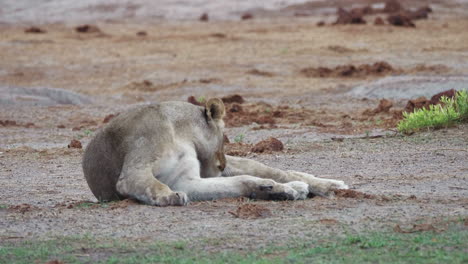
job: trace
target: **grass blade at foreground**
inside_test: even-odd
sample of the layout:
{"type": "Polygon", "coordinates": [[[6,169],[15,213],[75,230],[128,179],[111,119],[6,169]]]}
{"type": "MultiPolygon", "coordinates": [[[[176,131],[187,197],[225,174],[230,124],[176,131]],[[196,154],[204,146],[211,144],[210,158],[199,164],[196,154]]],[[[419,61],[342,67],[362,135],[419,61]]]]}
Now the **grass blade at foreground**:
{"type": "Polygon", "coordinates": [[[57,260],[67,263],[283,263],[287,262],[294,263],[468,263],[468,255],[466,247],[468,243],[468,229],[462,220],[457,223],[451,224],[447,230],[441,233],[429,232],[406,234],[391,232],[379,232],[357,235],[349,235],[341,238],[331,237],[325,237],[311,241],[299,242],[295,240],[287,245],[272,245],[264,248],[249,251],[229,250],[206,251],[207,247],[212,249],[219,245],[219,239],[214,244],[207,239],[191,243],[184,241],[174,243],[140,242],[120,240],[106,241],[99,241],[88,236],[82,237],[67,237],[44,241],[29,241],[14,243],[1,243],[0,254],[0,263],[45,263],[46,261],[57,260]]]}

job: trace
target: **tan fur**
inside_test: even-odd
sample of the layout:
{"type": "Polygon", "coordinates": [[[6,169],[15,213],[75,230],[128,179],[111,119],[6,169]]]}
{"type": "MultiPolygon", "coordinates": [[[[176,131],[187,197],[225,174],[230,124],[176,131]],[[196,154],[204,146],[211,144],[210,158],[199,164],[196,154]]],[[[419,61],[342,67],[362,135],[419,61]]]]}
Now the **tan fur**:
{"type": "Polygon", "coordinates": [[[287,172],[272,168],[252,160],[223,155],[223,136],[225,108],[221,100],[214,98],[207,101],[205,108],[182,102],[167,102],[141,107],[120,115],[98,133],[88,145],[83,158],[83,171],[88,184],[94,195],[101,201],[116,200],[129,197],[137,199],[146,204],[162,206],[187,204],[189,200],[209,200],[227,197],[253,197],[259,199],[305,199],[310,191],[315,194],[326,194],[332,188],[348,188],[343,182],[317,178],[308,174],[292,171],[287,172]]]}

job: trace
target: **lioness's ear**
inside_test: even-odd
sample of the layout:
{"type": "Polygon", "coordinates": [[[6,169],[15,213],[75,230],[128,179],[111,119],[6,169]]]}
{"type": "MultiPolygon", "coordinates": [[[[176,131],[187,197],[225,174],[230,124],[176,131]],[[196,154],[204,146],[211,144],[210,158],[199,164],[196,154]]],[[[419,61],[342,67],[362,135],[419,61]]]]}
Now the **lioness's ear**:
{"type": "Polygon", "coordinates": [[[208,100],[205,107],[206,107],[206,113],[208,117],[215,120],[219,120],[223,118],[225,115],[225,108],[224,104],[221,99],[217,98],[212,98],[208,100]]]}

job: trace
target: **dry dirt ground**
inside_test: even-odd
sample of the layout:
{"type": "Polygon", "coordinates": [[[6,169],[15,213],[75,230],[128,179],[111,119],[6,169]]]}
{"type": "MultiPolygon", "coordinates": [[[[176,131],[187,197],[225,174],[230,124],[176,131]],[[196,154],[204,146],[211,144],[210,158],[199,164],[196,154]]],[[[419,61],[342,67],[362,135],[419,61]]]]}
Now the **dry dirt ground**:
{"type": "MultiPolygon", "coordinates": [[[[91,234],[96,237],[167,241],[206,239],[222,239],[217,248],[251,249],[290,237],[300,238],[336,232],[387,229],[399,225],[409,226],[415,223],[435,223],[447,219],[468,217],[468,126],[463,126],[405,136],[395,133],[395,126],[408,99],[413,99],[411,89],[419,87],[418,78],[435,78],[442,83],[448,78],[459,78],[462,87],[468,75],[468,9],[464,6],[446,6],[434,1],[434,12],[425,20],[417,20],[414,28],[372,25],[373,15],[366,25],[329,25],[336,18],[332,15],[292,16],[290,12],[283,16],[260,11],[261,17],[247,20],[160,20],[156,22],[131,20],[95,22],[100,32],[78,33],[74,28],[78,23],[36,24],[47,33],[24,33],[31,23],[5,23],[0,25],[0,122],[0,237],[1,241],[43,239],[54,236],[91,234]],[[240,199],[192,203],[186,207],[150,207],[126,201],[104,205],[87,203],[96,201],[86,185],[81,169],[82,149],[66,147],[72,139],[80,140],[84,148],[108,114],[115,114],[140,104],[170,100],[186,100],[191,95],[200,98],[241,94],[247,102],[230,107],[231,117],[239,120],[229,125],[226,133],[231,142],[240,141],[247,145],[274,136],[285,144],[284,151],[264,154],[251,153],[249,145],[239,153],[282,169],[293,169],[345,181],[358,193],[339,193],[331,199],[317,197],[302,201],[269,202],[240,199]],[[408,78],[406,91],[399,91],[389,111],[374,111],[382,98],[355,95],[353,88],[402,77],[408,78]],[[385,61],[393,69],[352,75],[319,76],[314,68],[372,64],[385,61]],[[323,19],[325,26],[315,25],[323,19]],[[63,88],[59,91],[44,88],[63,88]]],[[[428,89],[425,96],[436,93],[428,89]]]]}

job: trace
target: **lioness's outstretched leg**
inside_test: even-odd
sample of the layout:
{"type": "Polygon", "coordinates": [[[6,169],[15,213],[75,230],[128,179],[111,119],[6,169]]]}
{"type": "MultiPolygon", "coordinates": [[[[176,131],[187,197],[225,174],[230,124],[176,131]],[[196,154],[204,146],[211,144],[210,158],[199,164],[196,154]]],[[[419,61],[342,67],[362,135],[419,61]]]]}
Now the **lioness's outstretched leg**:
{"type": "Polygon", "coordinates": [[[242,175],[231,177],[215,177],[201,178],[200,171],[200,164],[197,154],[194,149],[184,144],[180,144],[175,148],[176,152],[170,156],[178,158],[164,158],[160,161],[162,165],[155,167],[159,169],[155,173],[157,178],[168,185],[172,190],[186,193],[191,201],[209,200],[232,197],[253,197],[259,199],[272,199],[287,200],[306,199],[308,192],[308,184],[301,182],[295,182],[288,184],[278,183],[270,179],[263,179],[247,175],[242,175]]]}
{"type": "Polygon", "coordinates": [[[319,178],[309,174],[295,171],[285,171],[267,166],[259,162],[249,159],[230,156],[226,154],[226,163],[227,165],[222,174],[224,176],[231,176],[247,174],[262,178],[272,179],[281,183],[286,183],[296,181],[301,181],[307,183],[309,186],[309,192],[318,195],[326,195],[332,188],[343,189],[348,189],[348,186],[343,181],[319,178]]]}
{"type": "Polygon", "coordinates": [[[121,174],[115,187],[121,196],[134,198],[146,204],[161,206],[176,205],[186,205],[188,202],[188,198],[185,193],[172,191],[168,186],[162,183],[155,178],[152,171],[153,165],[149,163],[145,164],[136,163],[133,161],[127,159],[123,166],[121,174]]]}
{"type": "Polygon", "coordinates": [[[281,184],[269,179],[263,179],[247,175],[238,175],[240,176],[226,177],[202,178],[193,178],[179,182],[172,187],[173,189],[187,193],[190,199],[195,201],[206,200],[212,200],[221,198],[240,197],[247,197],[268,200],[294,200],[307,198],[308,192],[308,184],[301,182],[294,182],[286,184],[281,184]]]}

